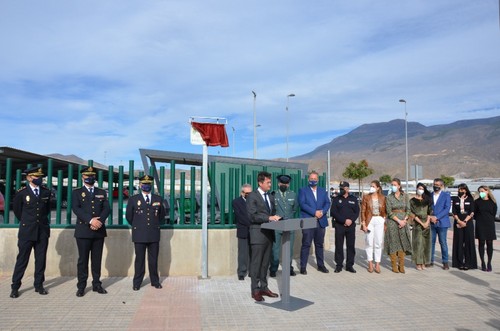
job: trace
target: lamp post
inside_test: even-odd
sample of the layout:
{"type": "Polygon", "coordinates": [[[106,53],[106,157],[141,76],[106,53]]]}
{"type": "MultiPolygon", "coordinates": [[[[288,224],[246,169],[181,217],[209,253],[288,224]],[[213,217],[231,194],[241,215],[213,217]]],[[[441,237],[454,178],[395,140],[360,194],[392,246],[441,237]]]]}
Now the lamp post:
{"type": "Polygon", "coordinates": [[[407,104],[405,99],[400,99],[399,101],[400,103],[404,103],[405,117],[405,154],[406,152],[405,159],[405,165],[406,185],[406,192],[408,195],[408,143],[407,124],[407,118],[408,112],[407,114],[406,104],[407,104]]]}
{"type": "Polygon", "coordinates": [[[257,130],[256,117],[256,94],[253,90],[252,92],[254,97],[253,102],[253,128],[254,132],[253,133],[254,137],[253,146],[253,158],[256,159],[257,153],[257,136],[256,128],[257,130]]]}
{"type": "Polygon", "coordinates": [[[288,110],[289,98],[291,97],[295,97],[295,94],[291,93],[292,94],[287,95],[286,114],[286,159],[287,163],[289,160],[288,156],[289,144],[289,115],[288,110]]]}
{"type": "Polygon", "coordinates": [[[232,127],[232,134],[233,132],[232,139],[232,146],[233,144],[232,152],[234,158],[235,148],[235,129],[236,128],[232,127]]]}

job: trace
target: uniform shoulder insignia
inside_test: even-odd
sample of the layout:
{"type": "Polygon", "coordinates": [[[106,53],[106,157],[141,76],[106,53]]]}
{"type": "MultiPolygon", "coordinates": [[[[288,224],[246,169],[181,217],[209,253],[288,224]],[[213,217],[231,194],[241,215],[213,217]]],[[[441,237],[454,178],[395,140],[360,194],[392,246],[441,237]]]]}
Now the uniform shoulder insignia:
{"type": "Polygon", "coordinates": [[[19,192],[26,189],[28,187],[25,186],[23,186],[16,191],[19,192]]]}

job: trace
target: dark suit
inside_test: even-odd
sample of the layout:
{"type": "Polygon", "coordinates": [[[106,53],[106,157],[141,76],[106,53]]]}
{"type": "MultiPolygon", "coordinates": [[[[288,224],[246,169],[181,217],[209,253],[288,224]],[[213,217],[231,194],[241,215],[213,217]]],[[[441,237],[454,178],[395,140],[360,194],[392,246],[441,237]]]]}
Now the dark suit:
{"type": "Polygon", "coordinates": [[[250,242],[249,237],[250,221],[249,216],[247,210],[246,200],[241,196],[232,201],[233,210],[235,214],[237,230],[238,246],[238,264],[237,273],[239,277],[245,277],[249,269],[249,262],[251,253],[250,250],[250,242]]]}
{"type": "Polygon", "coordinates": [[[334,219],[333,222],[335,230],[335,261],[337,268],[342,268],[344,257],[343,249],[344,243],[344,237],[346,240],[346,250],[347,254],[346,261],[346,268],[350,268],[354,265],[355,257],[355,241],[356,221],[359,216],[360,210],[358,201],[356,197],[350,194],[347,197],[339,195],[332,200],[331,215],[334,219]],[[352,222],[350,226],[345,226],[346,219],[350,219],[352,222]]]}
{"type": "Polygon", "coordinates": [[[13,203],[13,210],[16,217],[20,220],[18,236],[18,243],[19,253],[17,257],[12,279],[11,289],[15,290],[19,289],[21,285],[21,281],[27,267],[32,248],[34,250],[35,262],[34,287],[41,288],[45,279],[44,274],[46,266],[46,255],[50,234],[50,230],[48,216],[50,212],[50,191],[46,188],[40,186],[38,198],[30,187],[25,187],[21,189],[16,193],[13,203]]]}
{"type": "Polygon", "coordinates": [[[100,279],[101,271],[102,253],[104,242],[104,238],[107,236],[105,224],[107,218],[110,212],[110,207],[107,198],[106,191],[94,186],[94,194],[92,198],[86,186],[81,187],[72,191],[72,210],[77,217],[74,236],[76,239],[79,255],[77,266],[78,280],[77,288],[81,290],[85,289],[87,283],[88,271],[89,253],[91,256],[91,268],[93,280],[92,284],[94,288],[101,285],[100,279]],[[100,217],[103,226],[97,230],[90,229],[90,220],[95,217],[100,217]]]}
{"type": "Polygon", "coordinates": [[[308,218],[315,217],[316,210],[322,210],[323,216],[318,220],[316,228],[302,230],[302,235],[303,233],[300,261],[300,268],[305,269],[307,265],[311,245],[313,240],[314,240],[316,258],[318,267],[324,267],[324,254],[323,250],[324,244],[325,229],[328,225],[327,217],[330,206],[330,201],[327,193],[324,188],[318,187],[316,189],[317,198],[316,199],[310,186],[299,189],[298,198],[299,205],[301,209],[300,217],[308,218]]]}
{"type": "Polygon", "coordinates": [[[136,257],[134,265],[135,270],[133,282],[133,286],[137,288],[141,286],[145,273],[145,255],[147,249],[148,255],[148,266],[151,283],[154,286],[160,284],[158,272],[158,261],[160,234],[160,225],[165,223],[165,210],[162,203],[162,199],[159,195],[150,194],[151,199],[150,204],[147,204],[142,193],[129,197],[126,212],[126,218],[128,222],[132,227],[132,240],[134,243],[136,257]]]}
{"type": "Polygon", "coordinates": [[[270,209],[267,205],[259,190],[255,190],[249,194],[246,201],[248,214],[251,222],[249,234],[250,235],[251,255],[250,272],[252,293],[269,290],[267,280],[267,273],[270,262],[272,246],[274,239],[274,231],[267,229],[261,229],[261,224],[269,222],[269,216],[276,214],[274,197],[269,194],[268,197],[270,201],[270,209]]]}

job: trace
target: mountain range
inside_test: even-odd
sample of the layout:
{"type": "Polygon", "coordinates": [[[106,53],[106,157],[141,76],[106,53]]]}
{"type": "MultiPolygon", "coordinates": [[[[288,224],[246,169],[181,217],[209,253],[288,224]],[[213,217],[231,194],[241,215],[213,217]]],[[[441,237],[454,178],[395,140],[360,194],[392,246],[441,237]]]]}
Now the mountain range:
{"type": "MultiPolygon", "coordinates": [[[[431,179],[442,175],[465,178],[500,177],[500,116],[489,118],[457,121],[450,124],[427,126],[414,122],[407,122],[409,166],[416,165],[422,166],[424,178],[431,179]]],[[[397,119],[388,122],[364,124],[344,135],[337,137],[330,142],[318,147],[311,152],[291,158],[291,160],[308,163],[310,170],[314,169],[321,173],[327,171],[327,151],[330,151],[332,180],[343,180],[342,174],[349,163],[365,159],[375,173],[367,179],[377,179],[382,175],[387,174],[392,177],[405,178],[405,120],[397,119]]]]}

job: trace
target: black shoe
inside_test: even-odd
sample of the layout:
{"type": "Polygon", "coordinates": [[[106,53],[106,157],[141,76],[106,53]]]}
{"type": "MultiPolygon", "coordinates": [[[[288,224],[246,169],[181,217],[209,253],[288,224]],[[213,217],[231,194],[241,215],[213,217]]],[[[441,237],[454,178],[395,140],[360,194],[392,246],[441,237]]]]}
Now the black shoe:
{"type": "Polygon", "coordinates": [[[274,271],[270,271],[270,277],[275,278],[276,276],[276,272],[274,271]]]}
{"type": "Polygon", "coordinates": [[[93,291],[98,293],[101,294],[107,294],[107,292],[103,287],[99,285],[100,286],[93,287],[93,291]]]}
{"type": "Polygon", "coordinates": [[[133,289],[135,291],[139,291],[140,289],[140,287],[138,286],[134,286],[133,289]]]}
{"type": "Polygon", "coordinates": [[[308,275],[307,274],[306,268],[301,268],[300,270],[300,274],[304,275],[308,275]]]}
{"type": "Polygon", "coordinates": [[[78,297],[82,297],[86,294],[85,293],[84,289],[78,289],[76,293],[76,296],[78,297]]]}
{"type": "Polygon", "coordinates": [[[325,273],[329,273],[329,270],[324,266],[319,266],[318,269],[318,271],[325,273]]]}
{"type": "Polygon", "coordinates": [[[353,273],[356,273],[356,271],[352,266],[350,267],[346,267],[346,271],[353,273]]]}
{"type": "Polygon", "coordinates": [[[14,289],[11,291],[10,298],[18,298],[19,296],[19,291],[16,289],[14,289]]]}
{"type": "Polygon", "coordinates": [[[486,269],[487,271],[485,262],[482,262],[481,265],[481,269],[482,271],[486,271],[486,269]]]}
{"type": "Polygon", "coordinates": [[[243,281],[245,277],[243,276],[238,276],[238,280],[243,281]]]}
{"type": "Polygon", "coordinates": [[[294,271],[293,266],[290,270],[290,276],[296,276],[296,272],[294,271]]]}
{"type": "Polygon", "coordinates": [[[46,295],[49,293],[42,287],[38,288],[35,288],[35,292],[39,293],[41,295],[46,295]]]}
{"type": "Polygon", "coordinates": [[[334,273],[340,273],[342,271],[342,267],[341,266],[337,266],[334,271],[334,273]]]}
{"type": "Polygon", "coordinates": [[[161,284],[160,284],[151,285],[157,289],[162,289],[163,288],[161,284]]]}

